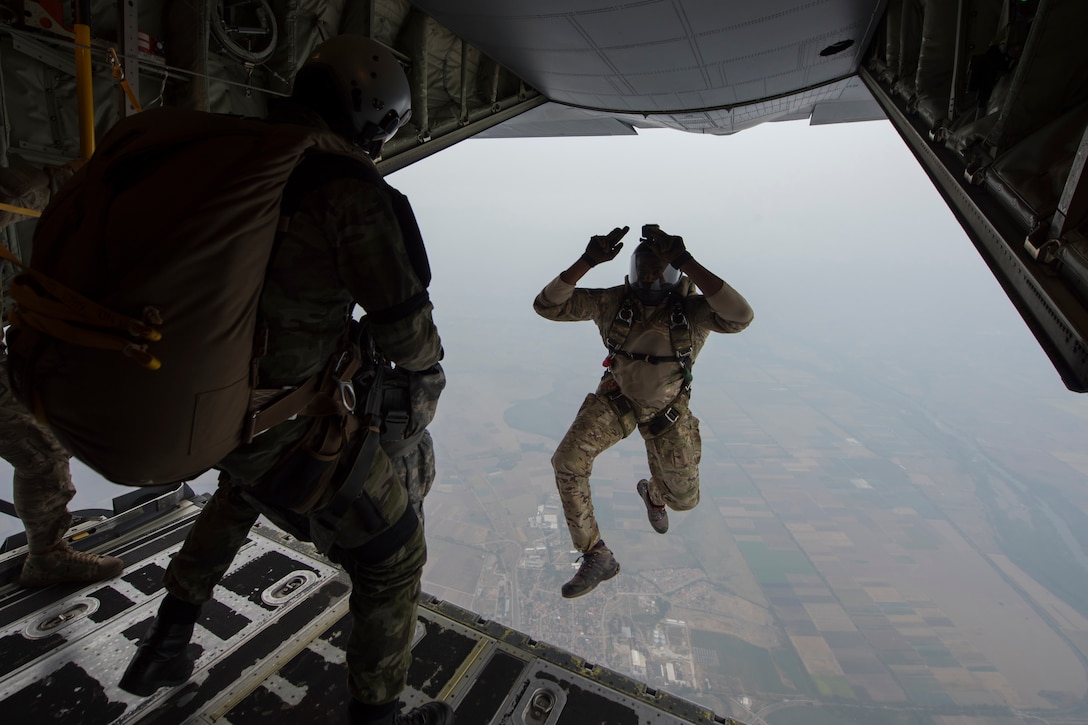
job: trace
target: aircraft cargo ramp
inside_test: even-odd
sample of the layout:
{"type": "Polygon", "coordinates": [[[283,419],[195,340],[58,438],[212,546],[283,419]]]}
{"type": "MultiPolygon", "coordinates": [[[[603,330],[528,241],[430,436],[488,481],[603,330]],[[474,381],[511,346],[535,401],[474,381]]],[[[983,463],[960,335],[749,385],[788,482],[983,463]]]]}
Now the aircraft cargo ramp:
{"type": "MultiPolygon", "coordinates": [[[[6,721],[25,723],[199,723],[342,722],[347,696],[343,647],[349,629],[347,577],[305,544],[258,523],[202,615],[190,646],[199,656],[190,682],[141,699],[115,686],[165,593],[161,586],[163,570],[183,540],[203,501],[185,486],[149,498],[144,491],[126,496],[128,507],[119,515],[78,525],[68,535],[80,548],[91,547],[123,558],[125,573],[107,582],[26,590],[14,583],[26,548],[17,547],[0,555],[0,707],[6,721]]],[[[529,725],[734,723],[686,700],[652,690],[643,684],[424,594],[418,616],[408,688],[401,696],[410,706],[434,699],[446,700],[455,708],[459,725],[529,725]]]]}

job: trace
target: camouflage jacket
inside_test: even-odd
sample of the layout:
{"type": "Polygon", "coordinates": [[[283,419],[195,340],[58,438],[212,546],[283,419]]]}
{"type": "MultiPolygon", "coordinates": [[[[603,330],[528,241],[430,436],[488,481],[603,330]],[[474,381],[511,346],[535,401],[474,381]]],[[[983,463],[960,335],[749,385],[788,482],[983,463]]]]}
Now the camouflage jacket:
{"type": "MultiPolygon", "coordinates": [[[[606,289],[579,288],[555,278],[534,300],[534,310],[544,318],[557,321],[575,321],[592,320],[598,325],[602,340],[606,339],[621,306],[629,294],[626,284],[606,289]]],[[[677,397],[683,382],[683,371],[678,364],[654,364],[615,355],[611,362],[611,371],[622,392],[645,411],[652,412],[664,408],[677,397]]],[[[687,277],[683,277],[676,293],[683,300],[684,312],[691,329],[692,360],[697,356],[711,332],[734,333],[744,330],[752,320],[739,321],[728,318],[724,303],[727,293],[724,289],[716,295],[707,297],[699,293],[687,277]]],[[[668,324],[673,305],[667,302],[654,306],[647,306],[634,299],[634,320],[623,350],[643,356],[669,356],[674,354],[668,324]]]]}
{"type": "MultiPolygon", "coordinates": [[[[260,301],[260,310],[267,329],[267,348],[259,363],[260,388],[297,385],[322,368],[344,343],[347,322],[356,303],[368,314],[370,331],[386,358],[407,370],[424,370],[441,360],[442,347],[423,279],[426,275],[408,250],[387,189],[357,178],[332,178],[306,193],[270,263],[260,301]]],[[[232,482],[247,486],[269,470],[305,433],[309,420],[301,418],[283,423],[227,456],[217,467],[230,475],[232,482]]],[[[287,120],[322,126],[317,116],[296,114],[287,120]]]]}

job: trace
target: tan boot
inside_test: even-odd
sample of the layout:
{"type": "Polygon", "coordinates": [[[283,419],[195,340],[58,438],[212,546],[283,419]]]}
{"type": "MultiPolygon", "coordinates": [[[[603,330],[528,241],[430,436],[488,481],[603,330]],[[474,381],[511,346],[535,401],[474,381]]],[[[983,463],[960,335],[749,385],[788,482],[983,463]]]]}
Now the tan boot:
{"type": "Polygon", "coordinates": [[[45,553],[30,553],[24,562],[18,584],[24,587],[40,587],[62,583],[85,582],[95,582],[115,577],[123,571],[125,565],[121,559],[111,556],[101,556],[72,549],[65,541],[45,553]]]}

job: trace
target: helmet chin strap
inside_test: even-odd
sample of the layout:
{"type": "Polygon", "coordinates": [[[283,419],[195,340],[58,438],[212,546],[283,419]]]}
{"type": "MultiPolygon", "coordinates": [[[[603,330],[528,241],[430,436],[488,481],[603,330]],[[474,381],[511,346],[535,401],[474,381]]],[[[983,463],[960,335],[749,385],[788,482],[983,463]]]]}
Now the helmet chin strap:
{"type": "Polygon", "coordinates": [[[375,139],[364,143],[361,146],[367,154],[372,160],[377,161],[381,156],[382,148],[384,144],[384,140],[380,139],[375,139]]]}

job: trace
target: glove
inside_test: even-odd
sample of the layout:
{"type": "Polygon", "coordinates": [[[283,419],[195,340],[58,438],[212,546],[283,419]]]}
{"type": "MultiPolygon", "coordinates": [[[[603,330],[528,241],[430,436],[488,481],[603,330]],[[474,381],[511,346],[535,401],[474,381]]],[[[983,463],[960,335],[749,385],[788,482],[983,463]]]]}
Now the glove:
{"type": "Polygon", "coordinates": [[[645,224],[642,229],[642,241],[646,242],[662,261],[678,269],[693,258],[691,253],[687,251],[682,237],[670,235],[663,231],[655,224],[645,224]]]}
{"type": "Polygon", "coordinates": [[[591,267],[603,262],[609,261],[615,258],[623,247],[622,238],[629,230],[629,226],[614,228],[609,234],[601,236],[592,236],[585,252],[580,259],[585,262],[591,267]]]}

